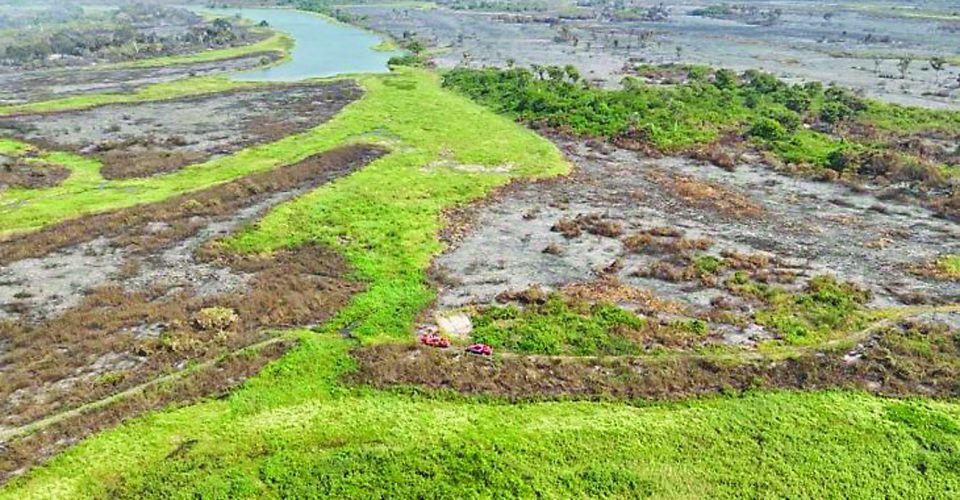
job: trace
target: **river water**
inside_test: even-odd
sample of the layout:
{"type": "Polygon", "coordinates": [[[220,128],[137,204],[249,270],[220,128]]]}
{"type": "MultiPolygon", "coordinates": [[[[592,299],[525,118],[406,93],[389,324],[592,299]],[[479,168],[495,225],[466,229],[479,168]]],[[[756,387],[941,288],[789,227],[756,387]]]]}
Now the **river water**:
{"type": "Polygon", "coordinates": [[[387,60],[400,52],[377,51],[373,49],[383,40],[375,34],[307,12],[283,9],[238,9],[234,8],[212,11],[225,17],[237,14],[257,22],[266,21],[272,29],[287,33],[294,39],[295,43],[288,60],[272,67],[241,72],[234,74],[235,79],[247,81],[292,81],[354,73],[373,73],[387,71],[387,60]]]}

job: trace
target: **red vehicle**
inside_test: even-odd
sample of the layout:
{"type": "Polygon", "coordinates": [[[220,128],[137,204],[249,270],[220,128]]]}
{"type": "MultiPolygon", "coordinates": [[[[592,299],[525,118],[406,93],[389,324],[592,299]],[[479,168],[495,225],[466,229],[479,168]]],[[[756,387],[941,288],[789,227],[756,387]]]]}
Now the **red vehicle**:
{"type": "Polygon", "coordinates": [[[436,334],[431,333],[429,334],[423,334],[418,337],[421,343],[428,346],[442,348],[446,348],[450,346],[450,342],[447,338],[440,336],[436,334]]]}
{"type": "Polygon", "coordinates": [[[466,352],[480,355],[484,356],[488,356],[492,355],[492,347],[485,344],[477,343],[473,344],[466,348],[466,352]]]}

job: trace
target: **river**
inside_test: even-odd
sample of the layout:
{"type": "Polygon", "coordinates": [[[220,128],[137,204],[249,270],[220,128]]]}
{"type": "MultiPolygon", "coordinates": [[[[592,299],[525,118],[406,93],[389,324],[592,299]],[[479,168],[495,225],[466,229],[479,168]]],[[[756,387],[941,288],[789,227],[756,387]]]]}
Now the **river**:
{"type": "Polygon", "coordinates": [[[234,74],[235,79],[247,81],[296,81],[305,79],[355,73],[373,73],[387,71],[387,60],[400,52],[380,51],[373,48],[383,41],[375,34],[307,12],[287,9],[258,9],[233,8],[210,11],[219,14],[238,15],[257,22],[266,21],[272,29],[289,34],[296,41],[288,60],[271,67],[241,72],[234,74]]]}

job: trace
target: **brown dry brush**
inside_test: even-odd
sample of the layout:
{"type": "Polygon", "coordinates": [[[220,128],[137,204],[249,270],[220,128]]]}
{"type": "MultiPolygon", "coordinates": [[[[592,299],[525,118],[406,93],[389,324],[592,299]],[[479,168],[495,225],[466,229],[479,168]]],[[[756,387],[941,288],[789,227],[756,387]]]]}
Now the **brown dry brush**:
{"type": "Polygon", "coordinates": [[[6,164],[0,164],[0,191],[5,187],[24,188],[31,189],[51,187],[59,185],[70,176],[70,170],[63,166],[50,164],[40,161],[29,162],[18,158],[6,164]]]}
{"type": "Polygon", "coordinates": [[[960,395],[960,366],[957,362],[960,346],[954,334],[935,326],[916,326],[908,322],[875,335],[862,346],[855,360],[844,359],[845,352],[812,352],[781,360],[758,359],[724,360],[692,355],[667,356],[647,359],[632,357],[565,357],[504,355],[488,358],[413,345],[385,344],[357,349],[352,353],[358,361],[359,369],[346,377],[345,382],[384,388],[408,386],[453,390],[464,394],[497,396],[515,400],[568,398],[597,398],[670,400],[760,389],[818,390],[838,388],[864,390],[887,396],[903,397],[919,394],[950,399],[960,395]],[[932,353],[915,349],[903,337],[938,337],[949,341],[930,341],[937,346],[932,353]]]}
{"type": "MultiPolygon", "coordinates": [[[[345,278],[350,271],[344,259],[331,250],[314,244],[276,252],[270,256],[232,255],[214,244],[198,253],[199,260],[251,275],[246,291],[210,296],[197,296],[191,289],[173,290],[158,287],[142,290],[127,290],[115,282],[92,290],[77,306],[56,317],[40,322],[0,322],[0,337],[7,343],[0,359],[0,406],[3,425],[22,425],[54,412],[77,406],[149,380],[187,360],[209,359],[263,339],[268,328],[315,324],[330,318],[362,286],[345,278]],[[192,321],[196,313],[211,306],[234,310],[239,319],[224,332],[205,331],[192,321]],[[130,367],[120,373],[91,368],[105,356],[120,356],[130,367]],[[154,336],[133,334],[143,328],[153,328],[163,333],[154,336]]],[[[300,163],[155,203],[71,220],[34,232],[0,242],[0,264],[42,255],[104,235],[131,251],[131,268],[136,266],[136,260],[184,239],[213,220],[229,217],[241,208],[254,204],[273,193],[312,187],[355,170],[383,153],[381,149],[354,145],[307,159],[300,163]],[[170,225],[165,231],[151,232],[146,225],[160,221],[170,225]]]]}
{"type": "Polygon", "coordinates": [[[693,207],[703,209],[709,209],[724,215],[736,218],[760,218],[764,213],[763,207],[744,193],[719,183],[701,180],[689,176],[668,174],[651,170],[647,175],[649,179],[681,201],[693,207]]]}
{"type": "Polygon", "coordinates": [[[594,235],[612,238],[617,238],[623,234],[624,228],[621,222],[609,219],[599,214],[581,214],[572,219],[564,218],[559,219],[551,228],[551,231],[562,234],[565,238],[570,239],[578,237],[584,232],[594,235]]]}
{"type": "Polygon", "coordinates": [[[0,485],[48,459],[60,451],[95,433],[114,426],[126,419],[175,404],[184,405],[209,397],[225,394],[259,371],[268,363],[279,358],[294,346],[294,341],[279,341],[256,350],[227,355],[210,366],[202,368],[178,380],[155,385],[102,407],[86,411],[0,445],[0,485]]]}

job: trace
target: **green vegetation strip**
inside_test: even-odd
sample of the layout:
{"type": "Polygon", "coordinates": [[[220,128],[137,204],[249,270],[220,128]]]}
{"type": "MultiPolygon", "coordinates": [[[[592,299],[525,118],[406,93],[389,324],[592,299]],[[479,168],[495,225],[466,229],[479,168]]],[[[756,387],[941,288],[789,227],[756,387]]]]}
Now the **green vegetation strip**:
{"type": "Polygon", "coordinates": [[[960,279],[960,255],[948,255],[940,258],[938,263],[945,276],[956,279],[960,279]]]}
{"type": "Polygon", "coordinates": [[[229,59],[268,52],[278,52],[286,55],[293,46],[293,39],[285,33],[275,33],[261,41],[249,45],[204,51],[198,53],[138,60],[101,66],[97,66],[96,69],[113,69],[146,68],[175,65],[208,62],[229,59]]]}
{"type": "Polygon", "coordinates": [[[130,103],[178,98],[206,94],[214,92],[253,87],[264,83],[234,81],[222,76],[201,76],[147,86],[130,93],[107,93],[78,95],[47,101],[16,105],[0,106],[0,116],[17,114],[68,111],[89,108],[102,105],[130,103]]]}

